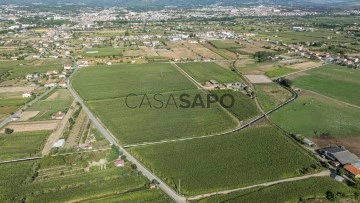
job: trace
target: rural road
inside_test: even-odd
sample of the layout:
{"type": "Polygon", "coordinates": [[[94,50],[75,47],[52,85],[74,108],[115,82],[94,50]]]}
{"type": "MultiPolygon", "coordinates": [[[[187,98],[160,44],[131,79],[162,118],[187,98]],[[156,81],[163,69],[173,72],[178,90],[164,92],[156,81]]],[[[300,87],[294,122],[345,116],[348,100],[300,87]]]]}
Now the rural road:
{"type": "Polygon", "coordinates": [[[205,198],[216,195],[221,195],[228,194],[234,192],[245,190],[258,187],[264,187],[271,186],[276,184],[289,182],[301,180],[306,179],[313,177],[319,177],[330,176],[330,171],[328,170],[315,174],[298,177],[291,178],[274,181],[260,184],[250,186],[239,188],[228,190],[217,192],[216,192],[205,194],[194,196],[187,198],[189,200],[197,200],[205,198]]]}
{"type": "Polygon", "coordinates": [[[37,160],[43,158],[41,157],[30,157],[28,158],[19,159],[4,161],[0,161],[0,165],[3,164],[13,163],[26,161],[37,160]]]}
{"type": "Polygon", "coordinates": [[[170,197],[176,202],[186,202],[186,198],[177,194],[174,190],[165,183],[159,178],[155,175],[153,174],[146,168],[135,158],[122,147],[112,135],[101,123],[92,113],[84,103],[83,101],[73,89],[71,85],[70,80],[75,73],[78,69],[78,67],[76,67],[74,72],[69,78],[67,81],[68,89],[73,96],[75,100],[75,101],[79,102],[83,109],[86,113],[91,121],[92,121],[94,125],[109,142],[119,147],[120,149],[127,158],[128,160],[134,164],[136,164],[138,170],[142,172],[142,174],[150,180],[150,181],[155,180],[159,182],[159,188],[160,188],[170,197]]]}
{"type": "Polygon", "coordinates": [[[0,128],[4,127],[6,125],[11,122],[13,117],[17,117],[20,116],[21,113],[28,108],[41,99],[53,90],[56,87],[53,87],[49,89],[41,95],[32,100],[28,103],[22,108],[16,112],[12,115],[11,115],[0,123],[0,128]]]}

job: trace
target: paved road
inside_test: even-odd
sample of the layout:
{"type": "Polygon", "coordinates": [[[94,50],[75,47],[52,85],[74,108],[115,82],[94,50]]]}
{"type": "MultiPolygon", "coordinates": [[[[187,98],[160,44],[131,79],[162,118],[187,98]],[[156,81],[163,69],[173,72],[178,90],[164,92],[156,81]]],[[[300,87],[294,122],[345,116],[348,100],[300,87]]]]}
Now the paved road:
{"type": "Polygon", "coordinates": [[[260,184],[250,186],[246,187],[228,190],[217,192],[216,192],[205,194],[189,197],[188,200],[197,200],[205,198],[216,195],[221,195],[228,194],[234,192],[245,190],[258,187],[265,187],[281,183],[283,183],[301,180],[306,179],[313,177],[317,177],[330,176],[330,172],[328,170],[315,174],[298,177],[291,178],[274,181],[260,184]]]}
{"type": "MultiPolygon", "coordinates": [[[[146,168],[135,158],[122,147],[117,141],[114,137],[101,123],[92,113],[84,103],[83,101],[73,89],[70,82],[71,79],[74,74],[72,74],[67,81],[68,89],[75,99],[75,101],[79,102],[91,121],[92,121],[94,125],[109,142],[119,147],[120,149],[127,158],[128,160],[134,164],[136,164],[138,170],[142,172],[142,174],[150,180],[156,180],[160,183],[159,186],[162,190],[176,202],[186,202],[186,198],[177,194],[174,190],[162,181],[162,180],[152,173],[146,168]]],[[[75,73],[78,69],[77,67],[74,72],[75,73]]]]}
{"type": "Polygon", "coordinates": [[[53,87],[51,88],[38,97],[36,97],[36,98],[32,100],[28,103],[22,108],[16,112],[12,115],[7,118],[0,123],[0,128],[4,127],[6,125],[11,122],[13,117],[17,117],[20,116],[21,113],[28,108],[41,99],[49,93],[55,88],[57,87],[53,87]]]}

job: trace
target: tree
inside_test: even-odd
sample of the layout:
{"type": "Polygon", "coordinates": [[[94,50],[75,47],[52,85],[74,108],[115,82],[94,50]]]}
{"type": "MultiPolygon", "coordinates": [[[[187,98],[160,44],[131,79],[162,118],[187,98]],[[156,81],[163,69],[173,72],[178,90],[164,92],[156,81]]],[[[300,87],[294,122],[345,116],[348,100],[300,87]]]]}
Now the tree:
{"type": "Polygon", "coordinates": [[[15,131],[13,129],[9,128],[5,128],[5,134],[11,134],[15,131]]]}
{"type": "Polygon", "coordinates": [[[128,30],[126,30],[125,35],[126,36],[130,36],[130,34],[128,30]]]}
{"type": "Polygon", "coordinates": [[[291,88],[292,84],[292,81],[289,79],[284,78],[280,78],[279,82],[280,84],[281,85],[286,87],[291,88]]]}
{"type": "Polygon", "coordinates": [[[137,165],[135,164],[131,164],[131,168],[135,170],[137,169],[137,165]]]}

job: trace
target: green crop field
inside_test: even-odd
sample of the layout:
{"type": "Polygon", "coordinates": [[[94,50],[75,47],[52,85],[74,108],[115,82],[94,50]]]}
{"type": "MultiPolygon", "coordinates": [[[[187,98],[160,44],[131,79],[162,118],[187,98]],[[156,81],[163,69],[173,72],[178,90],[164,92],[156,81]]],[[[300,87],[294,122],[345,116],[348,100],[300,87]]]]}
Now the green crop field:
{"type": "Polygon", "coordinates": [[[27,162],[23,162],[7,164],[0,165],[0,202],[21,202],[21,200],[23,196],[23,192],[21,186],[28,175],[28,173],[31,167],[34,162],[33,161],[29,161],[27,162]]]}
{"type": "Polygon", "coordinates": [[[220,66],[215,63],[209,62],[196,62],[192,63],[178,63],[177,65],[180,67],[196,80],[201,83],[203,83],[212,79],[217,81],[220,83],[229,83],[242,81],[242,80],[236,73],[224,68],[220,66]]]}
{"type": "Polygon", "coordinates": [[[289,139],[265,123],[233,134],[179,142],[130,148],[130,152],[133,154],[152,171],[174,188],[178,186],[179,179],[181,179],[181,193],[185,195],[193,195],[247,186],[301,175],[300,170],[317,162],[305,153],[301,148],[296,145],[289,139]]]}
{"type": "Polygon", "coordinates": [[[37,102],[28,109],[26,110],[29,111],[41,111],[38,115],[31,119],[32,120],[37,120],[35,121],[44,120],[50,120],[52,115],[53,114],[60,111],[65,112],[69,109],[73,99],[68,91],[69,90],[63,90],[59,89],[59,95],[58,97],[53,99],[49,99],[45,98],[37,102]]]}
{"type": "Polygon", "coordinates": [[[42,147],[50,133],[51,132],[29,132],[15,133],[17,132],[10,134],[0,134],[0,160],[4,161],[5,160],[10,160],[14,159],[23,158],[39,155],[42,149],[42,147]]]}
{"type": "Polygon", "coordinates": [[[212,40],[208,42],[216,48],[221,49],[230,49],[237,48],[241,48],[244,47],[239,44],[237,44],[233,42],[224,41],[220,40],[212,40]]]}
{"type": "Polygon", "coordinates": [[[82,201],[85,203],[101,203],[105,202],[108,203],[129,202],[144,203],[151,202],[162,203],[166,203],[173,202],[166,196],[164,195],[160,189],[152,190],[143,189],[145,190],[130,192],[123,194],[119,194],[106,197],[93,199],[94,200],[82,201]]]}
{"type": "Polygon", "coordinates": [[[7,77],[7,79],[22,78],[24,78],[27,74],[40,73],[45,73],[48,71],[52,70],[61,71],[63,68],[63,66],[59,64],[58,65],[54,65],[38,66],[28,66],[30,65],[19,66],[11,70],[11,74],[7,77]]]}
{"type": "Polygon", "coordinates": [[[103,57],[114,56],[118,56],[122,55],[123,51],[123,49],[110,47],[105,47],[107,48],[99,48],[85,49],[83,53],[84,56],[93,57],[103,57]],[[94,52],[95,53],[92,53],[90,52],[94,52]]]}
{"type": "Polygon", "coordinates": [[[280,67],[274,67],[276,68],[272,68],[265,73],[267,76],[271,78],[278,77],[286,75],[290,73],[296,72],[297,70],[290,68],[284,67],[278,68],[280,67]]]}
{"type": "MultiPolygon", "coordinates": [[[[28,102],[32,99],[26,98],[0,98],[0,118],[2,117],[9,116],[10,114],[15,112],[23,106],[26,105],[24,104],[28,102]]],[[[19,93],[20,95],[23,93],[19,93]]]]}
{"type": "Polygon", "coordinates": [[[153,63],[149,64],[130,64],[107,66],[99,66],[86,68],[79,70],[73,78],[72,81],[74,87],[84,100],[95,100],[112,98],[123,97],[131,93],[140,94],[146,94],[167,92],[191,89],[195,89],[196,87],[193,83],[183,76],[176,68],[169,64],[153,63]]]}
{"type": "Polygon", "coordinates": [[[231,117],[228,113],[217,104],[212,104],[209,109],[204,103],[205,108],[198,106],[191,108],[196,95],[197,94],[201,95],[202,100],[206,101],[207,97],[201,90],[191,90],[187,91],[182,91],[171,93],[164,93],[155,97],[153,94],[147,94],[147,99],[142,95],[125,98],[112,99],[88,102],[89,106],[114,135],[124,144],[131,144],[135,143],[165,140],[178,138],[207,135],[217,133],[234,128],[238,125],[236,119],[231,117]],[[187,93],[190,97],[186,99],[192,104],[187,108],[181,108],[180,105],[185,103],[180,101],[179,95],[187,93]],[[162,104],[156,101],[160,100],[162,104]],[[141,105],[143,99],[143,105],[141,105]]]}
{"type": "Polygon", "coordinates": [[[360,110],[341,103],[330,100],[319,95],[304,91],[303,90],[298,99],[271,115],[272,120],[287,131],[306,136],[313,136],[318,135],[321,133],[329,133],[334,137],[360,136],[360,131],[359,120],[360,110]]]}
{"type": "Polygon", "coordinates": [[[271,84],[261,84],[255,85],[255,87],[257,98],[260,104],[265,111],[269,111],[275,108],[286,101],[291,98],[292,94],[287,90],[282,87],[281,86],[274,83],[269,83],[271,84]]]}
{"type": "Polygon", "coordinates": [[[221,90],[217,90],[219,91],[212,91],[211,93],[217,94],[220,100],[221,97],[225,98],[224,99],[224,107],[230,106],[233,100],[229,97],[224,95],[228,94],[232,95],[234,99],[234,105],[226,109],[230,112],[237,118],[241,121],[249,120],[249,119],[254,117],[258,115],[260,113],[253,99],[243,93],[239,92],[235,92],[231,90],[227,90],[223,91],[221,90]]]}
{"type": "Polygon", "coordinates": [[[359,97],[360,93],[360,71],[357,69],[351,69],[341,66],[329,64],[313,70],[307,71],[305,75],[296,77],[294,80],[294,86],[313,91],[336,99],[360,106],[360,101],[359,97]]]}
{"type": "Polygon", "coordinates": [[[317,177],[298,181],[279,184],[267,187],[260,187],[256,188],[233,193],[226,195],[220,195],[201,200],[195,202],[204,203],[227,202],[248,202],[267,203],[272,202],[276,203],[281,202],[298,202],[300,198],[304,199],[308,199],[312,202],[318,202],[314,199],[325,201],[326,193],[328,191],[335,193],[340,192],[349,196],[353,196],[355,191],[355,190],[349,187],[342,183],[337,182],[327,177],[317,177]]]}

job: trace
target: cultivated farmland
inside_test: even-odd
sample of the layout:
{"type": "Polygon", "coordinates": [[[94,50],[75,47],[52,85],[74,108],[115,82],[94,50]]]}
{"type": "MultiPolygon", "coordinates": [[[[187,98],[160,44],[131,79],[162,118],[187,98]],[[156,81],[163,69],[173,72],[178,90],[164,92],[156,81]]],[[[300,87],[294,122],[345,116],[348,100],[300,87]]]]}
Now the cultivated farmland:
{"type": "Polygon", "coordinates": [[[300,175],[303,168],[315,163],[315,160],[304,153],[302,149],[293,144],[289,139],[268,125],[263,124],[260,126],[255,126],[233,134],[208,138],[185,141],[181,142],[130,148],[131,153],[138,157],[143,163],[174,188],[177,188],[179,179],[181,179],[181,193],[185,195],[192,195],[241,187],[300,175]]]}
{"type": "Polygon", "coordinates": [[[219,104],[212,104],[210,108],[198,106],[191,108],[196,95],[197,94],[201,95],[202,99],[206,101],[206,96],[201,90],[193,90],[189,91],[183,91],[171,93],[165,93],[158,95],[154,98],[154,94],[147,94],[147,99],[143,96],[132,96],[127,99],[122,98],[88,102],[90,107],[104,124],[105,122],[110,131],[120,140],[122,144],[131,144],[145,142],[166,140],[178,138],[199,136],[217,133],[234,128],[238,125],[236,119],[231,117],[229,113],[224,110],[219,104]],[[189,94],[188,100],[192,104],[187,108],[180,108],[181,104],[186,105],[186,103],[181,102],[179,98],[180,94],[189,94]]]}
{"type": "Polygon", "coordinates": [[[328,64],[323,66],[320,68],[310,70],[299,76],[295,78],[294,83],[295,86],[301,88],[317,92],[324,95],[343,101],[360,106],[360,101],[359,97],[360,93],[360,71],[356,69],[351,69],[344,67],[332,64],[328,64]]]}
{"type": "Polygon", "coordinates": [[[28,111],[41,111],[37,115],[30,120],[38,120],[36,121],[43,120],[47,120],[51,119],[52,114],[53,114],[60,111],[64,113],[65,112],[67,111],[71,104],[73,100],[73,99],[68,91],[69,90],[59,89],[52,94],[57,94],[56,98],[52,98],[50,94],[49,97],[43,99],[37,102],[28,109],[28,111]]]}
{"type": "Polygon", "coordinates": [[[359,116],[360,114],[360,109],[349,106],[339,102],[337,102],[317,94],[305,91],[302,91],[298,99],[271,115],[271,119],[280,126],[289,132],[300,134],[310,137],[314,136],[318,136],[323,133],[329,133],[334,137],[343,137],[360,136],[359,116]]]}
{"type": "Polygon", "coordinates": [[[5,160],[9,160],[29,157],[37,155],[41,152],[42,147],[50,132],[42,131],[36,132],[27,132],[8,134],[0,134],[0,160],[4,161],[5,160]]]}
{"type": "Polygon", "coordinates": [[[117,48],[107,47],[103,47],[105,48],[99,48],[85,49],[85,51],[83,53],[84,56],[91,57],[105,57],[114,56],[118,56],[122,55],[123,51],[123,49],[117,48]]]}
{"type": "Polygon", "coordinates": [[[191,89],[195,89],[196,87],[193,83],[183,76],[176,68],[169,64],[153,63],[155,64],[138,64],[134,65],[130,64],[113,66],[99,66],[82,69],[77,72],[72,81],[74,87],[84,100],[96,100],[123,97],[131,93],[138,94],[145,94],[158,93],[191,89]]]}
{"type": "MultiPolygon", "coordinates": [[[[253,99],[243,93],[239,92],[235,92],[231,90],[230,91],[226,90],[225,91],[221,90],[217,90],[219,91],[214,91],[210,92],[213,93],[217,94],[219,98],[226,94],[230,94],[233,96],[234,100],[234,105],[226,109],[230,112],[237,118],[241,121],[243,121],[247,120],[256,116],[260,113],[253,99]]],[[[227,107],[225,106],[230,106],[232,101],[228,96],[224,96],[224,100],[223,103],[225,108],[227,107]]]]}
{"type": "Polygon", "coordinates": [[[300,198],[304,199],[308,199],[312,201],[315,199],[322,201],[321,200],[325,199],[327,190],[334,193],[339,192],[346,194],[350,196],[354,195],[355,190],[346,186],[345,184],[337,182],[328,177],[318,177],[304,180],[280,184],[267,187],[260,187],[248,190],[237,192],[231,194],[225,195],[220,195],[201,200],[196,202],[203,203],[228,202],[255,202],[259,203],[278,202],[297,202],[300,198]]]}
{"type": "Polygon", "coordinates": [[[197,62],[193,63],[178,63],[177,65],[180,67],[196,80],[201,83],[204,83],[210,80],[215,80],[219,82],[220,83],[225,83],[238,82],[243,80],[234,72],[224,68],[220,66],[215,63],[209,62],[201,62],[195,63],[197,62]]]}
{"type": "Polygon", "coordinates": [[[290,92],[282,87],[274,83],[270,83],[266,84],[259,84],[255,85],[256,94],[259,101],[264,110],[267,111],[271,110],[278,106],[282,103],[286,101],[292,96],[291,92],[290,92]]]}

